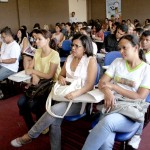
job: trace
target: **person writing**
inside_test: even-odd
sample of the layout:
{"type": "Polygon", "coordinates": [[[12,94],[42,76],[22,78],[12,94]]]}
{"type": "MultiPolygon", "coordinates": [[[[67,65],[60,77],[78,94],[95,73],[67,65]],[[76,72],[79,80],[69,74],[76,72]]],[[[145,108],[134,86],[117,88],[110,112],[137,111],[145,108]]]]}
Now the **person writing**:
{"type": "MultiPolygon", "coordinates": [[[[14,40],[12,31],[11,30],[9,27],[6,27],[1,30],[1,37],[3,42],[2,43],[0,50],[0,81],[2,81],[11,75],[17,72],[18,72],[19,66],[19,59],[21,51],[19,44],[14,40]]],[[[4,95],[2,91],[0,89],[0,99],[3,99],[4,97],[4,95]]]]}
{"type": "MultiPolygon", "coordinates": [[[[115,103],[115,96],[113,92],[112,91],[130,99],[141,99],[145,99],[149,93],[150,86],[149,84],[150,78],[149,73],[150,75],[150,66],[146,63],[144,61],[145,59],[142,54],[143,51],[139,49],[139,40],[136,36],[132,35],[126,35],[121,38],[120,38],[118,47],[120,51],[123,58],[116,58],[102,77],[99,82],[99,88],[104,94],[104,107],[107,111],[110,107],[111,109],[114,107],[115,103]],[[113,83],[110,81],[114,81],[113,83]]],[[[104,116],[92,130],[90,134],[88,136],[82,149],[83,150],[103,150],[107,149],[108,150],[112,150],[113,148],[116,132],[130,132],[134,129],[135,125],[135,121],[121,114],[117,113],[113,113],[105,116],[104,116]]]]}
{"type": "MultiPolygon", "coordinates": [[[[82,81],[83,85],[81,89],[76,90],[69,93],[64,97],[68,99],[69,100],[71,100],[93,89],[96,78],[97,72],[97,64],[96,59],[93,55],[93,51],[92,42],[89,36],[78,34],[80,35],[75,35],[73,39],[72,51],[71,55],[68,56],[66,61],[62,69],[58,79],[60,84],[62,85],[66,85],[66,81],[65,78],[78,79],[82,79],[82,81]]],[[[11,141],[11,145],[15,147],[20,147],[25,144],[32,141],[32,139],[37,138],[43,130],[50,126],[50,134],[51,140],[50,138],[51,144],[51,150],[61,150],[61,129],[60,127],[63,120],[62,118],[57,118],[52,116],[47,112],[45,112],[42,116],[36,123],[28,132],[28,133],[22,136],[11,141]]],[[[57,103],[52,106],[52,111],[56,113],[54,114],[60,115],[64,114],[68,104],[68,102],[59,102],[61,103],[57,103]]],[[[73,103],[73,104],[67,114],[65,115],[70,116],[79,114],[82,106],[82,103],[73,103]]]]}

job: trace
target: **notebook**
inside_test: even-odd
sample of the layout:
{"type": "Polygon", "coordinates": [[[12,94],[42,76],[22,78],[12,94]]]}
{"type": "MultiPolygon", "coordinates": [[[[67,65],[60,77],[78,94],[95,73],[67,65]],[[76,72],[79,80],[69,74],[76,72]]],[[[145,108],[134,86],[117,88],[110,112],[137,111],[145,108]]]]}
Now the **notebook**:
{"type": "Polygon", "coordinates": [[[9,76],[8,79],[16,82],[20,82],[31,79],[31,76],[30,75],[26,75],[24,70],[22,71],[21,71],[12,75],[9,76]]]}
{"type": "Polygon", "coordinates": [[[32,56],[34,56],[36,49],[32,47],[28,47],[24,52],[26,54],[32,56]]]}

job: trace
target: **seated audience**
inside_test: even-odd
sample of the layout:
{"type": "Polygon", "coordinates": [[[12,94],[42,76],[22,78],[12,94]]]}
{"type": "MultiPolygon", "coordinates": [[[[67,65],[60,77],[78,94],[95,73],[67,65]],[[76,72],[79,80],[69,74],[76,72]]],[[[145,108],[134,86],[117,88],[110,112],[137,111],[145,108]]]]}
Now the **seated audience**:
{"type": "Polygon", "coordinates": [[[101,24],[97,24],[93,26],[92,29],[92,36],[93,40],[98,41],[102,41],[103,43],[104,39],[104,32],[102,31],[101,24]]]}
{"type": "Polygon", "coordinates": [[[149,30],[150,30],[150,24],[148,24],[143,27],[144,31],[149,30]]]}
{"type": "Polygon", "coordinates": [[[64,36],[62,32],[61,31],[61,27],[59,23],[57,23],[55,27],[55,34],[54,32],[51,39],[54,39],[55,37],[57,44],[58,45],[56,46],[61,47],[62,42],[61,44],[62,40],[63,41],[64,36]]]}
{"type": "Polygon", "coordinates": [[[135,28],[133,32],[134,34],[140,38],[142,34],[144,31],[144,29],[142,28],[135,28]]]}
{"type": "Polygon", "coordinates": [[[74,33],[71,27],[71,23],[69,22],[67,22],[65,26],[66,31],[64,35],[64,40],[72,40],[72,39],[74,35],[74,33]]]}
{"type": "Polygon", "coordinates": [[[32,59],[33,57],[29,55],[28,55],[24,52],[29,48],[31,47],[30,43],[27,37],[27,35],[24,29],[19,29],[17,33],[17,43],[20,45],[22,57],[23,63],[23,68],[26,69],[27,69],[32,61],[32,59]]]}
{"type": "MultiPolygon", "coordinates": [[[[109,108],[110,110],[114,107],[115,103],[115,93],[117,93],[125,97],[132,99],[141,99],[145,99],[149,93],[150,85],[149,86],[150,75],[149,77],[150,71],[150,66],[146,63],[144,62],[145,58],[141,55],[143,51],[139,49],[139,39],[134,35],[124,35],[119,41],[119,49],[121,53],[123,58],[119,58],[115,60],[114,61],[102,77],[99,82],[99,88],[104,94],[104,108],[105,108],[107,112],[109,108]],[[110,82],[113,80],[115,82],[110,82]]],[[[82,149],[83,150],[101,150],[112,150],[113,148],[116,132],[130,132],[134,129],[135,125],[135,121],[121,114],[117,113],[111,113],[102,117],[98,123],[92,130],[88,136],[82,149]]]]}
{"type": "Polygon", "coordinates": [[[30,43],[33,48],[37,48],[36,41],[36,35],[39,29],[33,29],[31,33],[30,34],[30,43]]]}
{"type": "MultiPolygon", "coordinates": [[[[9,76],[17,72],[19,67],[19,59],[21,51],[20,48],[19,44],[13,39],[13,34],[10,28],[8,27],[6,27],[1,30],[1,37],[3,41],[2,44],[0,54],[0,81],[4,80],[5,79],[9,76]]],[[[4,95],[3,95],[2,91],[1,94],[0,98],[2,99],[4,95]]]]}
{"type": "MultiPolygon", "coordinates": [[[[80,29],[80,32],[81,34],[89,36],[91,39],[91,29],[88,27],[84,27],[80,29]]],[[[98,50],[97,47],[96,43],[92,41],[93,49],[93,54],[96,56],[98,50]]]]}
{"type": "Polygon", "coordinates": [[[120,24],[119,22],[114,22],[111,27],[110,30],[111,34],[115,34],[115,33],[117,29],[120,24]]]}
{"type": "Polygon", "coordinates": [[[130,26],[128,26],[128,34],[133,34],[134,32],[134,27],[130,26]]]}
{"type": "Polygon", "coordinates": [[[134,24],[132,23],[130,19],[127,19],[127,26],[130,27],[135,28],[134,24]]]}
{"type": "Polygon", "coordinates": [[[145,21],[145,25],[146,25],[150,24],[150,19],[146,19],[145,21]]]}
{"type": "Polygon", "coordinates": [[[146,61],[150,66],[150,30],[146,30],[148,31],[144,31],[141,36],[140,43],[141,41],[141,46],[145,54],[146,60],[146,61]]]}
{"type": "Polygon", "coordinates": [[[48,31],[50,31],[49,25],[48,24],[44,24],[43,30],[44,29],[48,31]]]}
{"type": "Polygon", "coordinates": [[[103,44],[101,52],[104,53],[112,51],[117,51],[118,49],[118,42],[121,37],[126,34],[127,34],[128,30],[128,27],[125,25],[119,25],[116,30],[115,34],[111,34],[107,36],[104,40],[104,44],[103,44]]]}
{"type": "MultiPolygon", "coordinates": [[[[143,50],[145,54],[145,59],[146,63],[150,64],[150,31],[146,31],[144,32],[143,32],[142,36],[141,34],[140,43],[142,45],[140,45],[143,50]]],[[[128,145],[130,145],[132,148],[137,149],[138,149],[141,139],[142,132],[144,124],[145,123],[141,123],[141,124],[138,130],[134,136],[129,140],[128,145]]]]}
{"type": "Polygon", "coordinates": [[[63,21],[61,24],[61,31],[65,36],[66,30],[66,25],[63,21]]]}
{"type": "Polygon", "coordinates": [[[35,23],[33,27],[33,29],[41,29],[40,24],[39,23],[35,23]]]}
{"type": "Polygon", "coordinates": [[[27,31],[27,27],[24,25],[23,24],[20,28],[25,30],[27,38],[30,39],[29,34],[27,31]]]}
{"type": "Polygon", "coordinates": [[[102,24],[102,28],[103,32],[108,31],[108,27],[110,27],[108,25],[109,23],[109,19],[107,18],[105,18],[105,22],[102,24]]]}
{"type": "Polygon", "coordinates": [[[75,34],[80,34],[80,30],[83,26],[83,23],[82,22],[78,22],[77,24],[77,28],[76,29],[75,34]]]}
{"type": "MultiPolygon", "coordinates": [[[[60,84],[62,85],[66,85],[66,78],[76,79],[81,78],[83,82],[83,87],[80,89],[71,92],[64,97],[68,99],[69,100],[71,100],[93,89],[93,87],[95,82],[97,71],[97,64],[96,59],[97,58],[93,57],[92,44],[90,37],[83,35],[77,35],[73,37],[72,54],[68,56],[68,57],[63,67],[58,79],[60,84]]],[[[21,137],[15,139],[11,141],[11,145],[15,147],[20,147],[27,143],[31,142],[33,138],[37,138],[44,129],[50,126],[50,134],[51,150],[61,150],[61,129],[60,127],[62,123],[63,119],[61,118],[57,118],[52,116],[47,112],[46,111],[43,115],[29,131],[29,132],[21,137]]],[[[60,115],[64,114],[68,104],[68,102],[61,102],[54,104],[52,107],[53,112],[55,112],[55,114],[60,115]]],[[[73,103],[70,109],[66,115],[69,116],[76,115],[80,113],[80,110],[82,106],[82,103],[73,103]]]]}
{"type": "MultiPolygon", "coordinates": [[[[50,36],[51,36],[50,32],[43,29],[39,30],[38,31],[36,37],[37,38],[36,41],[38,48],[39,49],[37,49],[32,62],[29,67],[25,70],[26,74],[31,75],[32,77],[32,79],[31,84],[36,85],[39,83],[40,79],[52,79],[55,81],[56,81],[60,72],[60,58],[58,52],[57,52],[49,47],[50,43],[50,36]]],[[[35,101],[34,104],[30,105],[29,101],[30,100],[26,98],[25,95],[22,95],[18,101],[18,105],[20,113],[23,117],[28,129],[30,129],[34,124],[35,123],[31,112],[34,112],[36,115],[36,120],[38,120],[44,112],[43,111],[45,107],[46,96],[45,99],[43,99],[35,101]]],[[[44,94],[43,97],[44,98],[44,94]]]]}

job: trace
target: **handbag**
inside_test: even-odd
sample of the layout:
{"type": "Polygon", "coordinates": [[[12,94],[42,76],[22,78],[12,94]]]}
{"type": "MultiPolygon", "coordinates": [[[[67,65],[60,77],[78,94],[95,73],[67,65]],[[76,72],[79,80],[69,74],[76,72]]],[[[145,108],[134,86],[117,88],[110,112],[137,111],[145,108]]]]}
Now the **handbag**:
{"type": "Polygon", "coordinates": [[[149,105],[150,104],[141,99],[130,99],[122,96],[118,94],[115,94],[116,102],[115,106],[114,107],[110,112],[106,113],[107,114],[115,113],[119,113],[133,120],[134,121],[139,122],[141,122],[139,123],[144,122],[145,113],[147,112],[147,109],[149,105]]]}
{"type": "Polygon", "coordinates": [[[29,86],[29,88],[24,91],[24,93],[26,97],[28,100],[28,101],[33,102],[31,101],[36,101],[42,97],[44,96],[44,98],[47,98],[51,90],[54,83],[53,84],[53,80],[49,79],[51,80],[45,79],[41,79],[37,85],[33,85],[29,86]]]}
{"type": "Polygon", "coordinates": [[[104,99],[104,94],[100,91],[98,89],[94,89],[72,100],[69,100],[64,97],[65,96],[69,93],[78,89],[81,89],[83,85],[82,80],[80,79],[73,79],[75,80],[70,81],[72,80],[67,81],[68,85],[63,86],[58,83],[58,81],[56,82],[49,95],[46,102],[46,109],[48,113],[54,117],[60,118],[64,118],[64,117],[67,113],[69,110],[73,102],[74,103],[82,102],[82,107],[80,113],[81,114],[83,113],[85,106],[87,102],[92,103],[97,103],[104,99]],[[63,101],[68,102],[68,105],[66,110],[62,116],[54,114],[51,110],[51,107],[52,99],[56,101],[60,101],[61,102],[63,101]]]}

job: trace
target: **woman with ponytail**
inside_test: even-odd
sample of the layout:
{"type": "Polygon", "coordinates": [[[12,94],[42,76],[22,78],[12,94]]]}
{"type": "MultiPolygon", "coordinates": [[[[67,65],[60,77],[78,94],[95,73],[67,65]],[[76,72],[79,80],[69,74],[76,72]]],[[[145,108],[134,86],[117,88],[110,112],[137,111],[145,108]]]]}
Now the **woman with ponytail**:
{"type": "MultiPolygon", "coordinates": [[[[99,88],[104,94],[104,108],[108,111],[112,109],[114,107],[115,103],[115,97],[114,93],[120,94],[121,96],[126,97],[132,99],[141,99],[145,100],[148,94],[149,94],[150,84],[150,75],[149,77],[150,71],[150,66],[146,63],[144,62],[145,58],[143,56],[141,52],[142,52],[139,48],[139,40],[136,36],[132,35],[124,35],[119,41],[119,42],[118,46],[122,56],[122,58],[116,58],[102,77],[99,82],[99,88]],[[113,80],[115,82],[110,82],[113,80]]],[[[113,148],[116,132],[130,132],[134,129],[135,125],[135,121],[122,115],[123,114],[116,113],[112,113],[103,117],[98,123],[92,130],[86,140],[82,150],[112,150],[113,148]]]]}

